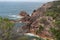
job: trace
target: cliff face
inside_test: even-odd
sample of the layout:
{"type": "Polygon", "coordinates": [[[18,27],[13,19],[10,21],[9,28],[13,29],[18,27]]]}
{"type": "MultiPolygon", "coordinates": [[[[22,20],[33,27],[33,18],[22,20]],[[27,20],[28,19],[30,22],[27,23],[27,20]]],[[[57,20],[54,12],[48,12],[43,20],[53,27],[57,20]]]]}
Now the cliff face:
{"type": "Polygon", "coordinates": [[[56,1],[52,2],[50,2],[43,5],[39,8],[38,9],[33,11],[32,15],[30,16],[25,12],[21,12],[20,15],[24,16],[24,19],[23,17],[21,21],[26,23],[26,27],[25,25],[23,29],[25,30],[28,29],[28,31],[27,32],[36,34],[42,37],[52,37],[52,33],[50,32],[49,31],[52,26],[53,28],[55,24],[54,23],[56,19],[60,20],[60,13],[59,15],[60,11],[57,10],[60,10],[59,7],[60,9],[60,1],[58,2],[59,1],[54,2],[56,1]],[[52,14],[52,13],[49,15],[49,12],[55,12],[52,14]],[[56,16],[51,16],[55,14],[56,16]],[[58,6],[58,4],[59,4],[59,5],[58,6]],[[57,16],[57,15],[58,15],[59,16],[57,16]],[[55,17],[56,17],[56,18],[55,19],[55,17]],[[54,11],[54,10],[55,10],[55,11],[54,11]],[[56,12],[56,14],[55,13],[56,12]]]}

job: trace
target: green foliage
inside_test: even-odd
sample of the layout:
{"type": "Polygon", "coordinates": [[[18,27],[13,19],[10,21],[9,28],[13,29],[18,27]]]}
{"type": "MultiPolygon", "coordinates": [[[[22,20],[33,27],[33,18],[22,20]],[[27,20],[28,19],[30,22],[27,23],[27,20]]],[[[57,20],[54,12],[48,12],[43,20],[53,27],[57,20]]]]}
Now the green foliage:
{"type": "Polygon", "coordinates": [[[29,38],[25,36],[21,36],[23,37],[20,37],[16,40],[29,40],[29,38]]]}
{"type": "Polygon", "coordinates": [[[40,29],[36,31],[36,34],[40,33],[44,28],[44,27],[40,25],[39,28],[40,29]]]}
{"type": "Polygon", "coordinates": [[[55,40],[60,40],[60,30],[55,28],[51,28],[51,31],[53,35],[55,40]]]}
{"type": "Polygon", "coordinates": [[[60,9],[58,10],[56,9],[57,11],[52,11],[53,9],[51,11],[50,10],[46,12],[46,15],[49,16],[53,17],[53,19],[55,19],[58,20],[60,16],[60,11],[59,11],[60,9]],[[58,11],[58,12],[57,11],[58,11]]]}
{"type": "Polygon", "coordinates": [[[60,19],[60,1],[56,1],[58,2],[54,1],[53,4],[53,6],[47,9],[46,14],[47,16],[51,16],[56,20],[60,20],[59,17],[60,19]]]}
{"type": "Polygon", "coordinates": [[[54,21],[55,19],[55,26],[54,24],[55,28],[51,28],[51,33],[52,31],[53,36],[55,39],[56,40],[60,40],[60,1],[54,1],[53,4],[53,6],[47,9],[46,14],[46,16],[50,16],[53,17],[54,21]]]}
{"type": "Polygon", "coordinates": [[[39,30],[40,31],[41,31],[45,28],[44,27],[40,25],[39,30]]]}
{"type": "Polygon", "coordinates": [[[0,40],[10,40],[11,32],[12,29],[14,25],[12,22],[10,22],[8,18],[4,18],[0,17],[0,31],[2,32],[0,36],[0,40]]]}
{"type": "Polygon", "coordinates": [[[59,29],[60,27],[60,21],[56,21],[55,24],[59,29]]]}

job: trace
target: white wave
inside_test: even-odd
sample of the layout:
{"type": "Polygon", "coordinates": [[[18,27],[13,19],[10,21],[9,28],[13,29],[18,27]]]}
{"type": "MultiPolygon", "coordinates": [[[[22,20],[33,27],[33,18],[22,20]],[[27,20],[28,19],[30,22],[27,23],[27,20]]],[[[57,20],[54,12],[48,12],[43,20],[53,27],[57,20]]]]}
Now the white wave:
{"type": "Polygon", "coordinates": [[[24,35],[31,36],[38,37],[40,36],[30,33],[25,33],[24,35]]]}
{"type": "Polygon", "coordinates": [[[23,16],[17,15],[7,15],[11,18],[23,18],[23,16]]]}

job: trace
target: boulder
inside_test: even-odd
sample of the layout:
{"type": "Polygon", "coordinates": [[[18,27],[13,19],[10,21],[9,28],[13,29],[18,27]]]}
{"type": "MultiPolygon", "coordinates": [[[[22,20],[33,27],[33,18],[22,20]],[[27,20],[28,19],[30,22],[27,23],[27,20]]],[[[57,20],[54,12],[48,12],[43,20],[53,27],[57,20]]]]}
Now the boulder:
{"type": "Polygon", "coordinates": [[[19,15],[24,16],[28,16],[30,15],[26,13],[28,12],[22,11],[21,11],[19,15]]]}

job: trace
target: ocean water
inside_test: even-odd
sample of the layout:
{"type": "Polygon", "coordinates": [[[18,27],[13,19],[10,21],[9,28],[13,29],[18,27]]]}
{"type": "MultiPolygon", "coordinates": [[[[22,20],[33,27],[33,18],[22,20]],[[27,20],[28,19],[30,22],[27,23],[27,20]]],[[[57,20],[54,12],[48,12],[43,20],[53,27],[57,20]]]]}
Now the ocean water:
{"type": "MultiPolygon", "coordinates": [[[[0,2],[0,16],[5,17],[7,16],[7,18],[9,14],[9,16],[13,15],[13,18],[11,19],[16,19],[14,17],[20,13],[20,11],[25,11],[29,14],[30,14],[34,11],[33,10],[38,8],[44,3],[34,2],[0,2]]],[[[24,25],[26,24],[17,22],[16,24],[15,22],[15,25],[13,29],[13,30],[16,34],[17,30],[18,30],[21,31],[21,29],[19,30],[19,28],[20,28],[24,25]]],[[[26,32],[26,30],[23,31],[26,32]]],[[[19,33],[19,35],[20,35],[20,34],[19,33]]]]}
{"type": "Polygon", "coordinates": [[[33,10],[38,8],[44,3],[38,2],[0,2],[0,16],[4,16],[13,15],[17,15],[21,12],[19,11],[25,11],[29,14],[30,14],[34,11],[33,10]]]}

